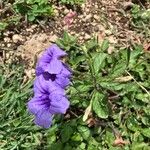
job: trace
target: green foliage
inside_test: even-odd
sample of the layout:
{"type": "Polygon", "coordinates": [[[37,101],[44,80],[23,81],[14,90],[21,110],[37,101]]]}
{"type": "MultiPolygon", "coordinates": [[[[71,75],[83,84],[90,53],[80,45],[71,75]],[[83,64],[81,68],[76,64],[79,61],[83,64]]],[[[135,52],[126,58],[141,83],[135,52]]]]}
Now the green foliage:
{"type": "Polygon", "coordinates": [[[85,0],[60,0],[60,2],[65,4],[76,5],[77,4],[78,5],[83,4],[85,0]]]}
{"type": "Polygon", "coordinates": [[[144,9],[140,7],[141,6],[135,4],[131,10],[132,19],[132,23],[133,27],[134,27],[140,30],[145,30],[141,32],[144,32],[149,38],[150,34],[150,29],[149,25],[150,19],[150,9],[144,9]]]}
{"type": "MultiPolygon", "coordinates": [[[[113,131],[113,127],[121,133],[125,140],[132,142],[124,146],[125,149],[134,149],[134,147],[137,147],[145,149],[149,149],[148,143],[150,135],[149,134],[149,127],[150,119],[149,121],[150,110],[149,112],[150,104],[150,94],[149,90],[150,82],[150,68],[149,63],[150,59],[149,54],[143,52],[142,46],[138,45],[134,45],[129,48],[120,50],[116,53],[110,55],[106,52],[109,46],[109,42],[106,39],[100,46],[95,39],[93,39],[82,45],[78,45],[74,39],[73,43],[73,38],[67,34],[67,38],[72,44],[67,43],[66,36],[64,39],[58,40],[58,44],[69,53],[69,59],[68,63],[72,66],[73,72],[73,78],[72,84],[68,91],[69,97],[71,101],[71,107],[76,113],[76,108],[79,115],[83,122],[88,118],[88,115],[93,114],[93,117],[105,122],[105,127],[108,127],[108,129],[101,127],[100,128],[95,126],[94,129],[90,129],[89,135],[90,139],[90,144],[87,140],[83,145],[86,143],[87,149],[117,149],[113,145],[115,138],[113,131]],[[86,110],[84,114],[78,112],[80,109],[86,110]],[[99,134],[102,136],[95,136],[99,134]],[[92,139],[94,140],[92,144],[92,139]]],[[[78,133],[76,136],[78,142],[79,140],[81,145],[83,140],[78,133]]],[[[76,125],[78,124],[76,121],[76,125]]]]}
{"type": "MultiPolygon", "coordinates": [[[[46,20],[46,19],[51,17],[55,15],[54,12],[54,8],[53,6],[55,5],[53,1],[45,0],[14,0],[9,2],[10,9],[9,6],[7,9],[8,1],[1,3],[4,5],[4,9],[2,9],[1,14],[2,14],[1,17],[0,27],[0,31],[4,31],[7,27],[16,25],[20,24],[20,22],[24,21],[24,20],[32,22],[38,22],[43,19],[46,20]],[[8,13],[4,11],[12,12],[7,16],[6,14],[8,13]],[[6,10],[5,8],[6,6],[6,10]]],[[[83,3],[85,1],[83,0],[60,0],[61,3],[71,5],[79,5],[83,3]]]]}
{"type": "Polygon", "coordinates": [[[27,101],[30,97],[32,92],[31,89],[32,84],[32,80],[27,82],[28,83],[23,83],[23,77],[24,73],[23,72],[24,70],[23,66],[19,66],[12,64],[10,65],[1,65],[0,68],[0,143],[1,141],[0,148],[1,150],[16,149],[37,149],[42,143],[42,141],[41,141],[44,137],[43,131],[42,131],[38,128],[32,124],[32,120],[33,120],[27,111],[26,104],[27,101]]]}
{"type": "Polygon", "coordinates": [[[50,16],[53,15],[53,10],[52,6],[49,2],[48,0],[31,0],[23,1],[25,0],[19,1],[16,0],[14,4],[13,3],[14,11],[15,9],[16,13],[19,13],[25,16],[26,15],[29,21],[34,21],[40,17],[50,16]]]}
{"type": "Polygon", "coordinates": [[[105,97],[106,96],[98,92],[96,92],[94,93],[92,99],[93,97],[92,101],[93,99],[93,109],[97,115],[98,117],[103,118],[107,118],[109,114],[109,111],[107,105],[108,105],[107,102],[107,98],[105,97]]]}
{"type": "Polygon", "coordinates": [[[8,24],[4,22],[0,22],[0,31],[1,31],[5,30],[8,25],[8,24]]]}
{"type": "Polygon", "coordinates": [[[131,11],[132,12],[132,16],[135,22],[141,21],[141,20],[145,22],[148,22],[150,18],[150,9],[142,10],[139,5],[134,5],[131,11]]]}
{"type": "Polygon", "coordinates": [[[67,60],[72,69],[73,75],[71,85],[67,90],[67,94],[70,101],[71,105],[65,116],[57,115],[54,118],[52,127],[47,130],[38,127],[32,123],[33,119],[27,112],[26,104],[32,93],[32,80],[24,84],[23,75],[23,66],[13,65],[1,65],[0,71],[0,140],[1,142],[0,149],[30,149],[71,150],[104,150],[102,149],[119,150],[123,149],[130,150],[141,149],[148,150],[150,149],[149,145],[150,135],[149,127],[150,121],[150,81],[150,55],[144,52],[141,46],[137,45],[133,45],[129,48],[120,50],[111,54],[111,55],[107,53],[109,42],[105,40],[100,46],[94,38],[80,46],[76,41],[76,38],[70,36],[66,32],[63,39],[59,39],[58,43],[68,54],[69,59],[67,60]],[[119,132],[124,141],[128,143],[119,148],[119,145],[113,146],[119,132]],[[90,123],[89,120],[93,120],[90,123]]]}

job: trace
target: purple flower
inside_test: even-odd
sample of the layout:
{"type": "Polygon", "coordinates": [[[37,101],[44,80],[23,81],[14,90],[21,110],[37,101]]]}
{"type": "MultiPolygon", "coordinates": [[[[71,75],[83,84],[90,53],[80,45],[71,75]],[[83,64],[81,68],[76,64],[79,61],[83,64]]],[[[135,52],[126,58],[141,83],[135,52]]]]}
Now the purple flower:
{"type": "Polygon", "coordinates": [[[39,60],[36,67],[36,74],[38,75],[44,72],[47,72],[51,74],[59,74],[61,72],[63,65],[61,61],[59,59],[62,57],[66,56],[67,54],[63,51],[55,44],[52,45],[47,49],[39,60]]]}
{"type": "Polygon", "coordinates": [[[64,89],[59,87],[59,86],[55,84],[52,80],[48,79],[52,76],[54,76],[46,72],[47,73],[42,74],[39,76],[37,76],[34,82],[34,88],[33,86],[34,94],[34,95],[39,97],[40,96],[44,95],[45,94],[49,94],[53,92],[58,90],[62,92],[63,93],[65,93],[64,89]]]}
{"type": "Polygon", "coordinates": [[[36,124],[45,128],[46,128],[50,127],[52,120],[52,116],[55,114],[65,114],[69,106],[69,102],[66,97],[63,89],[62,89],[49,84],[51,84],[51,82],[45,80],[44,77],[43,78],[42,75],[35,80],[34,85],[34,90],[35,94],[33,98],[28,102],[28,106],[29,112],[31,112],[34,116],[35,114],[35,122],[36,124]]]}
{"type": "Polygon", "coordinates": [[[60,94],[58,96],[56,93],[52,93],[54,94],[48,95],[50,96],[46,95],[42,97],[34,97],[28,102],[28,106],[29,112],[35,115],[35,122],[36,124],[45,128],[47,128],[51,126],[52,120],[52,116],[55,114],[65,114],[69,106],[69,102],[65,96],[60,94]]]}
{"type": "Polygon", "coordinates": [[[51,82],[51,85],[53,82],[53,85],[58,86],[62,87],[60,88],[65,88],[70,84],[71,72],[67,66],[63,65],[63,66],[59,74],[51,74],[48,72],[44,72],[38,75],[39,76],[44,75],[42,76],[46,79],[45,80],[49,81],[47,80],[52,80],[48,82],[51,82]]]}
{"type": "Polygon", "coordinates": [[[54,44],[49,48],[47,49],[39,60],[36,67],[36,78],[34,82],[34,86],[33,88],[34,92],[34,96],[28,103],[28,108],[29,112],[33,114],[35,116],[35,120],[34,120],[36,124],[42,127],[47,128],[51,126],[53,116],[56,114],[65,114],[70,104],[65,94],[65,90],[66,86],[68,86],[70,82],[71,74],[72,74],[68,66],[62,62],[61,62],[60,58],[67,55],[64,51],[63,51],[55,44],[54,44]]]}

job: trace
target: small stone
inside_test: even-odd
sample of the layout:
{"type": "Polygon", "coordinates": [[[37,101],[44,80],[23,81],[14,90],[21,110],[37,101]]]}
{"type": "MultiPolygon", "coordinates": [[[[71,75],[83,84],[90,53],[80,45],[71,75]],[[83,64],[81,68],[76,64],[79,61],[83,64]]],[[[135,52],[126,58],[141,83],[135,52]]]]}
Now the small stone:
{"type": "Polygon", "coordinates": [[[35,25],[32,25],[31,28],[32,29],[38,28],[37,27],[36,23],[35,25]]]}
{"type": "Polygon", "coordinates": [[[99,19],[100,19],[98,15],[95,15],[93,16],[95,20],[99,21],[99,19]]]}
{"type": "Polygon", "coordinates": [[[65,9],[64,12],[65,15],[69,13],[69,10],[67,9],[65,9]]]}
{"type": "Polygon", "coordinates": [[[9,53],[6,53],[6,59],[9,59],[10,55],[9,53]]]}
{"type": "Polygon", "coordinates": [[[91,19],[92,17],[92,15],[90,14],[86,16],[85,19],[86,21],[91,19]]]}
{"type": "Polygon", "coordinates": [[[83,15],[79,15],[78,18],[79,19],[83,18],[83,15]]]}
{"type": "Polygon", "coordinates": [[[75,31],[71,31],[70,33],[71,35],[75,35],[75,31]]]}
{"type": "Polygon", "coordinates": [[[11,47],[11,43],[8,43],[7,46],[9,49],[11,47]]]}
{"type": "Polygon", "coordinates": [[[4,32],[3,34],[4,36],[8,36],[9,35],[8,32],[4,32]]]}
{"type": "Polygon", "coordinates": [[[95,32],[98,32],[99,31],[99,27],[97,26],[95,26],[94,29],[95,32]]]}
{"type": "Polygon", "coordinates": [[[10,38],[9,37],[5,37],[4,40],[4,42],[10,42],[10,38]]]}
{"type": "Polygon", "coordinates": [[[57,42],[55,41],[59,38],[55,35],[52,35],[50,38],[51,42],[57,42]]]}
{"type": "Polygon", "coordinates": [[[88,8],[86,8],[86,12],[89,13],[90,11],[90,9],[88,8]]]}
{"type": "Polygon", "coordinates": [[[80,35],[79,40],[82,40],[84,38],[81,36],[80,35]]]}
{"type": "Polygon", "coordinates": [[[109,30],[105,30],[105,34],[107,35],[111,35],[113,33],[109,30]]]}
{"type": "Polygon", "coordinates": [[[31,28],[27,28],[26,31],[29,32],[33,33],[33,29],[31,28]]]}
{"type": "Polygon", "coordinates": [[[84,35],[84,31],[83,33],[82,31],[80,35],[83,36],[84,35]]]}
{"type": "Polygon", "coordinates": [[[20,41],[23,41],[22,36],[17,34],[16,34],[12,36],[12,39],[14,43],[16,43],[20,41]]]}
{"type": "Polygon", "coordinates": [[[86,5],[84,4],[82,4],[81,7],[83,9],[85,9],[86,5]]]}
{"type": "Polygon", "coordinates": [[[85,34],[84,39],[87,40],[91,38],[91,37],[89,34],[85,34]]]}
{"type": "Polygon", "coordinates": [[[98,4],[95,4],[95,8],[98,9],[98,4]]]}
{"type": "Polygon", "coordinates": [[[94,22],[90,23],[93,25],[91,26],[96,26],[98,24],[94,22]]]}
{"type": "Polygon", "coordinates": [[[59,13],[57,9],[54,10],[55,17],[58,17],[59,15],[59,13]]]}

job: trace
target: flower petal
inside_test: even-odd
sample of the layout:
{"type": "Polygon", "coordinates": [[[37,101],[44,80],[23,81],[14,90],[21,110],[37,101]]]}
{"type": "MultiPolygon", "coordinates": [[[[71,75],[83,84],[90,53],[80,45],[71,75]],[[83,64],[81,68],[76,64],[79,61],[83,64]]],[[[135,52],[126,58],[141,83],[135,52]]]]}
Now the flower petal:
{"type": "Polygon", "coordinates": [[[67,55],[68,54],[61,49],[55,44],[53,44],[47,49],[48,51],[48,52],[52,54],[52,58],[53,57],[59,58],[67,55]]]}
{"type": "Polygon", "coordinates": [[[63,67],[61,71],[61,75],[64,77],[66,77],[70,78],[72,74],[72,73],[68,66],[64,64],[63,63],[63,67]]]}
{"type": "Polygon", "coordinates": [[[48,63],[48,67],[47,70],[44,70],[51,74],[59,74],[61,71],[63,67],[63,66],[61,61],[56,59],[57,58],[53,58],[49,64],[48,63]]]}
{"type": "Polygon", "coordinates": [[[53,117],[51,113],[50,114],[49,109],[43,109],[39,111],[35,117],[35,121],[34,122],[38,125],[45,128],[49,128],[51,125],[52,121],[52,117],[53,117]]]}
{"type": "Polygon", "coordinates": [[[34,92],[35,94],[41,96],[39,95],[46,94],[48,90],[48,81],[46,81],[43,77],[43,75],[41,75],[37,77],[34,82],[34,92]]]}
{"type": "Polygon", "coordinates": [[[67,109],[68,109],[70,104],[66,97],[64,95],[60,95],[55,93],[52,94],[48,97],[51,99],[50,106],[50,112],[53,114],[57,114],[62,113],[60,114],[65,114],[67,109]]]}
{"type": "Polygon", "coordinates": [[[61,88],[65,88],[69,85],[70,81],[69,79],[64,77],[60,74],[58,75],[57,76],[57,77],[55,81],[57,85],[58,84],[61,88]]]}
{"type": "Polygon", "coordinates": [[[40,97],[33,97],[28,103],[28,108],[29,112],[35,115],[41,110],[46,109],[48,109],[50,105],[50,103],[48,95],[44,95],[40,97]]]}

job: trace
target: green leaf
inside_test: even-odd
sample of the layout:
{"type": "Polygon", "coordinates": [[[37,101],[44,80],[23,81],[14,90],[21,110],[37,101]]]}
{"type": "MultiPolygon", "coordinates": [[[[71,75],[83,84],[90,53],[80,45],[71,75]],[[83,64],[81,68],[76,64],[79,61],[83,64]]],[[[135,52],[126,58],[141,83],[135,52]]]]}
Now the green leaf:
{"type": "Polygon", "coordinates": [[[130,59],[131,51],[128,47],[127,50],[127,67],[129,64],[130,59]]]}
{"type": "Polygon", "coordinates": [[[63,143],[67,142],[70,138],[73,132],[73,129],[68,125],[64,127],[61,132],[61,138],[63,143]]]}
{"type": "Polygon", "coordinates": [[[0,22],[0,31],[1,31],[5,30],[8,25],[8,23],[2,22],[0,22]]]}
{"type": "Polygon", "coordinates": [[[107,56],[107,54],[103,53],[96,53],[93,59],[95,59],[93,61],[93,65],[95,73],[96,74],[98,74],[101,68],[102,69],[103,68],[105,64],[105,60],[107,56]]]}
{"type": "Polygon", "coordinates": [[[130,130],[135,132],[139,130],[139,128],[138,121],[136,119],[136,117],[135,119],[132,115],[131,117],[127,119],[127,126],[129,130],[130,128],[130,130]]]}
{"type": "Polygon", "coordinates": [[[78,142],[79,141],[83,141],[83,140],[82,136],[78,133],[75,133],[71,138],[71,140],[78,142]]]}
{"type": "Polygon", "coordinates": [[[136,96],[137,99],[142,101],[146,103],[149,103],[149,100],[150,96],[146,93],[138,93],[136,96]]]}
{"type": "Polygon", "coordinates": [[[109,114],[109,112],[107,102],[106,96],[98,92],[95,92],[93,95],[92,100],[93,98],[93,109],[98,116],[98,117],[103,118],[107,118],[109,114]]]}
{"type": "Polygon", "coordinates": [[[95,38],[91,39],[91,40],[86,42],[85,45],[85,46],[88,52],[89,51],[90,52],[96,50],[96,49],[98,46],[98,44],[96,38],[95,38]]]}
{"type": "Polygon", "coordinates": [[[147,144],[143,142],[137,143],[139,142],[134,142],[131,147],[131,150],[149,150],[150,148],[150,146],[147,144]]]}
{"type": "Polygon", "coordinates": [[[109,41],[108,40],[104,40],[101,46],[101,49],[104,53],[109,47],[109,41]]]}
{"type": "Polygon", "coordinates": [[[112,74],[109,76],[114,77],[118,77],[122,75],[125,71],[126,67],[126,63],[124,61],[120,60],[118,63],[117,61],[115,65],[113,69],[112,67],[112,70],[110,74],[112,74]]]}
{"type": "Polygon", "coordinates": [[[141,131],[143,135],[149,138],[150,138],[150,128],[147,128],[139,130],[141,131]]]}
{"type": "Polygon", "coordinates": [[[90,135],[90,131],[88,127],[84,126],[78,126],[77,128],[80,134],[82,135],[83,139],[88,140],[91,134],[90,135]]]}
{"type": "Polygon", "coordinates": [[[35,16],[33,14],[29,14],[28,16],[28,20],[31,21],[31,22],[35,20],[35,16]]]}

